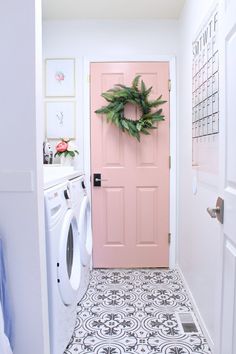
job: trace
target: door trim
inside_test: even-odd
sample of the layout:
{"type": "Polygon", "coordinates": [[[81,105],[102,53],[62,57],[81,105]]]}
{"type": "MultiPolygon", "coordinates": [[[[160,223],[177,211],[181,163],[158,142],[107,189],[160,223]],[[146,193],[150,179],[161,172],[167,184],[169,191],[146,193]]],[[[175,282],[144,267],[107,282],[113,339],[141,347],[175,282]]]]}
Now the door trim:
{"type": "MultiPolygon", "coordinates": [[[[177,171],[177,165],[176,163],[178,154],[177,137],[177,110],[176,87],[176,57],[163,55],[157,56],[137,56],[139,55],[124,57],[110,57],[108,56],[104,57],[99,55],[94,57],[85,57],[83,63],[83,91],[84,113],[83,111],[84,121],[83,131],[84,133],[84,139],[83,143],[84,147],[84,167],[86,179],[86,183],[88,194],[91,200],[91,183],[90,178],[91,174],[90,141],[90,63],[103,62],[159,62],[164,61],[169,63],[171,84],[170,99],[170,152],[171,158],[170,181],[170,198],[169,203],[170,207],[169,230],[171,234],[171,241],[169,251],[169,268],[175,268],[176,264],[177,230],[177,187],[177,182],[178,178],[177,171]]],[[[166,235],[167,239],[168,235],[166,235]]]]}

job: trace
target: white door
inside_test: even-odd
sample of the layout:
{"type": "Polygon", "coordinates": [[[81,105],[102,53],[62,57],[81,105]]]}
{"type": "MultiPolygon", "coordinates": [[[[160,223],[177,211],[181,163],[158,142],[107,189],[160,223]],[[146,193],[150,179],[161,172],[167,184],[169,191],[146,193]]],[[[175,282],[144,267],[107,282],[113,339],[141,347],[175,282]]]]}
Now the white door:
{"type": "Polygon", "coordinates": [[[221,57],[221,70],[222,68],[221,85],[222,98],[221,105],[221,123],[220,127],[222,140],[220,145],[221,153],[221,164],[222,192],[225,202],[224,222],[222,230],[222,268],[221,299],[220,333],[217,354],[236,354],[236,0],[224,0],[222,3],[222,21],[221,32],[222,36],[221,57]]]}

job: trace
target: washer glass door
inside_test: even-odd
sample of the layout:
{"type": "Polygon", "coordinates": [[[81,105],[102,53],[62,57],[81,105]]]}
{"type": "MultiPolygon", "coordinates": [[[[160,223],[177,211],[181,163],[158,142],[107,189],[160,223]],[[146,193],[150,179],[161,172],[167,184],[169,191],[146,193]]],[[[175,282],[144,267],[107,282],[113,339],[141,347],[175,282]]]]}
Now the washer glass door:
{"type": "Polygon", "coordinates": [[[72,225],[70,225],[68,234],[67,243],[66,251],[67,269],[68,277],[71,278],[72,269],[73,263],[74,253],[74,249],[73,232],[72,225]]]}
{"type": "Polygon", "coordinates": [[[57,279],[60,293],[62,300],[65,305],[69,305],[73,303],[77,295],[80,286],[81,280],[81,262],[79,245],[79,241],[78,228],[76,218],[72,210],[68,210],[65,216],[62,227],[60,237],[58,258],[57,267],[57,279]]]}

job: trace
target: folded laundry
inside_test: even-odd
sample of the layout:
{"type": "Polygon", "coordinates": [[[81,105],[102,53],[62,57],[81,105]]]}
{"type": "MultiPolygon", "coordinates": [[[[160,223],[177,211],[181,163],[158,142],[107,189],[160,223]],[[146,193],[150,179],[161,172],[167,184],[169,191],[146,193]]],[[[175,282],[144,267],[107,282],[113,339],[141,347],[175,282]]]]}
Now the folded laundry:
{"type": "MultiPolygon", "coordinates": [[[[0,240],[0,299],[1,309],[3,320],[4,335],[7,337],[12,349],[12,325],[10,308],[9,299],[8,288],[7,290],[6,273],[4,260],[3,243],[1,239],[0,240]]],[[[2,353],[1,350],[0,353],[2,353]]],[[[1,336],[1,331],[0,334],[1,336]]]]}

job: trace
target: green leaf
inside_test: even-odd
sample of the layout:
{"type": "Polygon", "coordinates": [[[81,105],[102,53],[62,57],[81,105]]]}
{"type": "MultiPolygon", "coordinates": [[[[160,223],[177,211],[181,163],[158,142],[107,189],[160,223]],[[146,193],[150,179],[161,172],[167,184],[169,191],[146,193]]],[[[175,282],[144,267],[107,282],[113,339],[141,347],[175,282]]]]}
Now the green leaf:
{"type": "Polygon", "coordinates": [[[122,84],[117,84],[114,86],[118,87],[118,90],[120,86],[120,88],[129,89],[128,87],[122,84]]]}
{"type": "Polygon", "coordinates": [[[150,87],[150,88],[146,90],[145,94],[146,98],[150,93],[152,89],[152,87],[150,87]]]}
{"type": "Polygon", "coordinates": [[[161,109],[157,111],[152,113],[151,116],[151,118],[153,121],[164,120],[164,115],[162,115],[162,109],[161,109]]]}
{"type": "Polygon", "coordinates": [[[114,99],[119,98],[123,97],[121,98],[127,98],[129,97],[129,93],[127,91],[123,90],[118,90],[120,91],[115,92],[113,98],[114,96],[114,99]]]}
{"type": "Polygon", "coordinates": [[[167,103],[167,100],[159,100],[159,105],[161,105],[167,103]]]}
{"type": "Polygon", "coordinates": [[[150,131],[149,133],[146,129],[142,128],[141,132],[146,135],[150,135],[150,131]]]}
{"type": "Polygon", "coordinates": [[[139,132],[136,127],[136,124],[131,122],[129,122],[130,131],[131,135],[137,138],[137,140],[140,136],[139,132]]]}
{"type": "Polygon", "coordinates": [[[121,103],[120,103],[115,106],[114,107],[114,112],[118,112],[117,113],[123,109],[124,107],[124,105],[122,101],[121,103]]]}
{"type": "Polygon", "coordinates": [[[152,118],[152,114],[150,112],[148,113],[143,115],[142,118],[143,121],[147,120],[152,118]]]}
{"type": "Polygon", "coordinates": [[[145,127],[146,126],[151,126],[152,124],[152,117],[151,117],[148,119],[144,120],[145,127]]]}
{"type": "Polygon", "coordinates": [[[115,114],[113,122],[119,127],[120,127],[120,122],[119,117],[120,116],[116,115],[115,114]]]}
{"type": "Polygon", "coordinates": [[[161,100],[160,97],[161,99],[161,95],[158,99],[151,101],[149,101],[149,107],[156,107],[163,104],[167,102],[168,101],[161,100]]]}
{"type": "Polygon", "coordinates": [[[117,92],[115,91],[120,90],[120,88],[118,87],[115,86],[118,86],[120,85],[116,85],[114,86],[116,87],[112,88],[106,91],[109,92],[117,92]]]}
{"type": "Polygon", "coordinates": [[[105,114],[109,112],[109,108],[107,107],[103,107],[95,111],[95,113],[100,114],[106,113],[105,114]]]}
{"type": "Polygon", "coordinates": [[[135,130],[131,130],[131,128],[129,131],[130,135],[131,135],[137,138],[138,134],[139,133],[135,130]]]}
{"type": "Polygon", "coordinates": [[[128,99],[127,102],[128,103],[130,103],[136,106],[137,104],[137,102],[136,101],[132,99],[128,99]]]}
{"type": "Polygon", "coordinates": [[[137,75],[134,79],[132,83],[132,86],[134,90],[138,91],[138,88],[139,80],[141,76],[142,75],[137,75]]]}
{"type": "Polygon", "coordinates": [[[112,102],[114,98],[114,95],[110,93],[106,92],[104,94],[103,92],[101,96],[107,100],[108,102],[112,102]]]}
{"type": "Polygon", "coordinates": [[[150,108],[155,107],[159,105],[159,100],[157,99],[155,100],[149,101],[149,107],[152,107],[150,108]]]}
{"type": "Polygon", "coordinates": [[[136,100],[137,100],[136,103],[137,104],[140,100],[141,94],[138,92],[134,90],[131,90],[130,92],[131,100],[132,98],[136,100]]]}
{"type": "Polygon", "coordinates": [[[145,94],[146,90],[146,87],[144,82],[142,79],[141,84],[141,90],[142,94],[145,94]]]}
{"type": "Polygon", "coordinates": [[[140,131],[141,131],[143,126],[142,123],[137,123],[136,126],[137,130],[140,131]]]}
{"type": "Polygon", "coordinates": [[[158,114],[160,115],[161,114],[163,110],[161,109],[157,110],[156,112],[153,113],[158,114]]]}
{"type": "Polygon", "coordinates": [[[127,130],[129,130],[129,125],[126,120],[122,119],[124,120],[121,120],[121,123],[123,127],[127,130]]]}
{"type": "Polygon", "coordinates": [[[109,111],[107,114],[107,121],[109,122],[110,121],[114,122],[116,118],[117,114],[117,113],[113,111],[109,111]]]}

